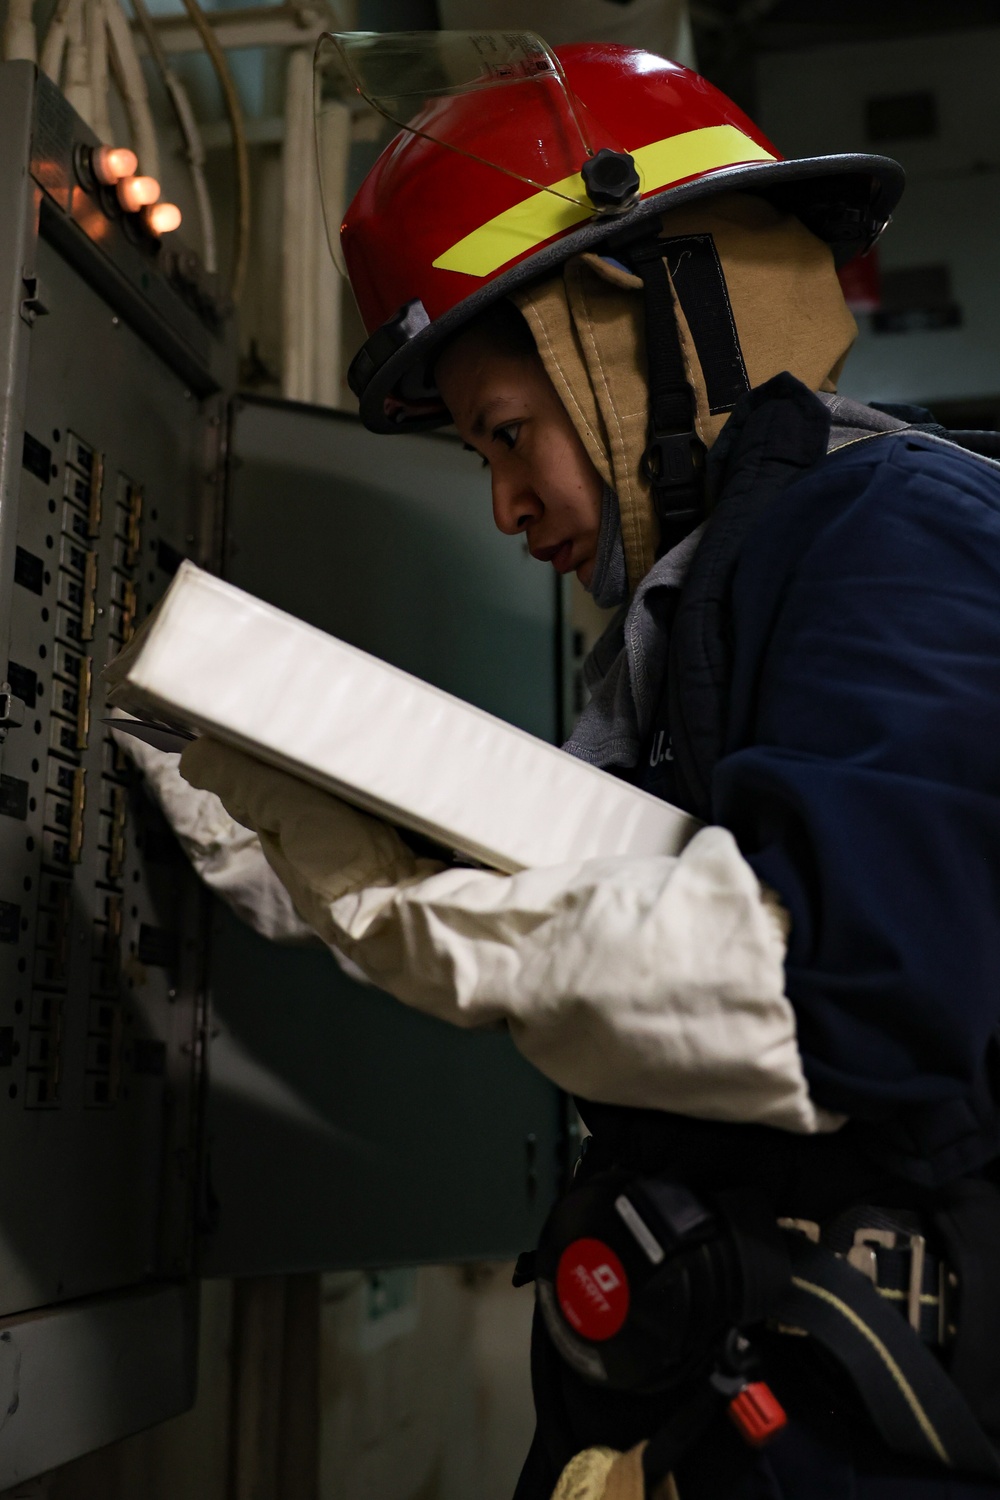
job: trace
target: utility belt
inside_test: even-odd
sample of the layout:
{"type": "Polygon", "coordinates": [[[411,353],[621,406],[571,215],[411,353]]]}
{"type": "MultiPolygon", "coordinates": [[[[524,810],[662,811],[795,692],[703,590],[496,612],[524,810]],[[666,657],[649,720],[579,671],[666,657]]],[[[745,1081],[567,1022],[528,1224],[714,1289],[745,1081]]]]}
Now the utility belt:
{"type": "Polygon", "coordinates": [[[767,1381],[760,1345],[779,1337],[811,1342],[856,1390],[886,1447],[907,1460],[1000,1482],[1000,1458],[981,1422],[1000,1416],[1000,1298],[995,1267],[1000,1256],[1000,1192],[980,1179],[955,1184],[927,1224],[912,1212],[857,1205],[825,1224],[774,1216],[762,1198],[744,1192],[700,1194],[666,1176],[640,1176],[613,1168],[586,1176],[553,1208],[531,1266],[519,1265],[522,1281],[532,1274],[549,1338],[566,1364],[587,1384],[612,1392],[663,1393],[668,1419],[648,1440],[642,1458],[647,1494],[651,1495],[723,1408],[749,1445],[760,1448],[780,1434],[788,1419],[767,1381]]]}

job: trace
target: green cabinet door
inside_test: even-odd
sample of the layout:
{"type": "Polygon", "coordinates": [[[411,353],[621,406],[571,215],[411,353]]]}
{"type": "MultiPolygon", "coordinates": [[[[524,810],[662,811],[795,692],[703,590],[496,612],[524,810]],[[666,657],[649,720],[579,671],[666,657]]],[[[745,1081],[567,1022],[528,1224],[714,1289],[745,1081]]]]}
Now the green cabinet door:
{"type": "MultiPolygon", "coordinates": [[[[564,1170],[566,1113],[560,1093],[523,1061],[504,1032],[463,1032],[422,1016],[344,975],[326,950],[267,944],[220,907],[215,913],[209,958],[212,1017],[206,1101],[207,1151],[201,1262],[206,1274],[244,1274],[504,1257],[531,1244],[564,1170]]],[[[242,398],[233,404],[223,566],[231,582],[548,740],[559,738],[565,690],[562,597],[553,574],[530,559],[520,541],[498,536],[491,521],[488,479],[476,458],[446,436],[375,438],[350,417],[298,404],[242,398]]]]}

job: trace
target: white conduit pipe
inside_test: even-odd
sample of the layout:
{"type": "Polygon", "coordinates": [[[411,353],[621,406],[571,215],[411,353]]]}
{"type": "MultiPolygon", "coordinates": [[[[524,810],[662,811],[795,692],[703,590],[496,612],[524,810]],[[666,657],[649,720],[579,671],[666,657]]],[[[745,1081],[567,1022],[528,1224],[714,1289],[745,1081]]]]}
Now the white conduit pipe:
{"type": "Polygon", "coordinates": [[[282,298],[282,394],[287,399],[306,401],[311,399],[309,374],[312,362],[312,321],[308,314],[308,237],[307,180],[312,170],[312,155],[309,149],[313,107],[312,57],[309,50],[302,48],[290,51],[286,71],[285,129],[283,153],[282,298]]]}
{"type": "Polygon", "coordinates": [[[109,88],[108,51],[103,0],[85,0],[85,18],[92,114],[89,123],[101,142],[110,145],[112,132],[109,108],[109,88]]]}
{"type": "Polygon", "coordinates": [[[86,33],[87,21],[83,0],[79,0],[67,15],[67,38],[63,92],[73,109],[89,124],[92,112],[92,97],[90,85],[90,73],[86,33]]]}
{"type": "MultiPolygon", "coordinates": [[[[286,77],[285,129],[283,168],[282,314],[283,318],[282,389],[285,398],[337,406],[340,400],[341,284],[327,245],[314,136],[314,91],[311,51],[299,48],[289,55],[286,77]]],[[[321,146],[325,164],[324,179],[331,197],[343,200],[346,189],[347,157],[350,146],[350,113],[347,107],[329,106],[323,114],[321,146]]]]}
{"type": "Polygon", "coordinates": [[[160,174],[158,143],[143,72],[129,23],[117,0],[103,0],[105,20],[110,41],[110,56],[131,128],[133,145],[139,160],[140,172],[158,179],[160,174]]]}
{"type": "Polygon", "coordinates": [[[183,0],[184,6],[205,47],[222,93],[231,130],[236,181],[236,219],[230,292],[234,303],[239,304],[245,281],[248,261],[251,223],[251,195],[248,152],[244,116],[236,87],[223,50],[198,0],[183,0]]]}
{"type": "Polygon", "coordinates": [[[47,30],[41,52],[40,65],[43,72],[56,84],[60,82],[67,37],[67,18],[72,8],[80,0],[60,0],[47,30]]]}
{"type": "MultiPolygon", "coordinates": [[[[310,171],[312,212],[311,237],[315,262],[314,291],[316,332],[313,377],[313,401],[336,408],[342,404],[341,371],[343,281],[330,253],[325,224],[319,174],[314,168],[310,171]]],[[[346,203],[348,160],[351,142],[351,113],[346,104],[326,106],[318,123],[320,134],[317,145],[324,159],[324,182],[332,211],[339,206],[338,219],[346,203]]]]}
{"type": "Polygon", "coordinates": [[[212,274],[218,270],[217,247],[213,209],[204,170],[206,155],[202,139],[186,89],[174,70],[168,67],[163,74],[164,84],[170,96],[184,139],[200,221],[202,245],[202,259],[206,270],[212,274]]]}
{"type": "Polygon", "coordinates": [[[170,64],[144,0],[131,0],[131,5],[170,100],[183,140],[192,178],[201,229],[203,263],[209,272],[217,271],[217,255],[214,216],[204,171],[206,155],[202,138],[186,89],[170,64]]]}
{"type": "Polygon", "coordinates": [[[37,60],[37,37],[32,17],[32,0],[8,0],[8,9],[2,37],[2,55],[5,61],[23,60],[33,62],[37,60]]]}

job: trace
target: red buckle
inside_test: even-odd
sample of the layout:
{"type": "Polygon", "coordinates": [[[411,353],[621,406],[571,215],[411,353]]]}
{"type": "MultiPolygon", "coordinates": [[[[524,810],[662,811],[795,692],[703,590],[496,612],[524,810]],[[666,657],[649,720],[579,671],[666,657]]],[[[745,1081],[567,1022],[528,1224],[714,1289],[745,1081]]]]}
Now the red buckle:
{"type": "Polygon", "coordinates": [[[787,1416],[782,1406],[766,1383],[760,1381],[747,1384],[728,1404],[729,1416],[746,1442],[755,1449],[765,1446],[787,1425],[787,1416]]]}

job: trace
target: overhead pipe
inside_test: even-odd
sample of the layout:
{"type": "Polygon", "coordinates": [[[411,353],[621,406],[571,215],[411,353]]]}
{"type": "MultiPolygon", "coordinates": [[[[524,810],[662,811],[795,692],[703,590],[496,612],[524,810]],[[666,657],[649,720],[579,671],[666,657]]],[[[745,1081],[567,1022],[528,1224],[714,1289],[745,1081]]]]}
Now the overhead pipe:
{"type": "Polygon", "coordinates": [[[180,130],[191,175],[200,224],[203,262],[207,271],[214,273],[217,269],[217,253],[214,214],[205,174],[206,154],[203,139],[186,90],[180,78],[172,67],[159,39],[158,32],[144,0],[131,0],[133,10],[151,56],[159,72],[180,130]]]}
{"type": "Polygon", "coordinates": [[[23,60],[33,62],[37,61],[37,37],[32,15],[32,0],[8,0],[7,14],[2,36],[2,55],[5,61],[23,60]]]}
{"type": "Polygon", "coordinates": [[[110,45],[110,59],[128,118],[141,172],[158,179],[160,175],[159,153],[156,129],[151,110],[145,80],[130,24],[117,0],[102,0],[110,45]]]}
{"type": "Polygon", "coordinates": [[[248,150],[243,113],[234,81],[223,51],[210,24],[197,0],[184,0],[184,5],[193,24],[201,37],[221,89],[231,130],[235,165],[237,210],[230,292],[233,303],[238,304],[244,287],[249,254],[251,203],[248,150]]]}
{"type": "Polygon", "coordinates": [[[42,70],[57,86],[61,77],[67,38],[67,18],[71,9],[78,0],[58,0],[57,8],[51,20],[43,42],[39,64],[42,70]]]}
{"type": "Polygon", "coordinates": [[[92,100],[87,42],[87,19],[85,11],[85,0],[77,0],[66,16],[66,48],[65,52],[63,92],[72,107],[85,121],[90,122],[92,107],[92,100]]]}
{"type": "Polygon", "coordinates": [[[89,123],[101,142],[105,144],[111,144],[112,134],[109,107],[110,82],[108,56],[108,41],[103,0],[84,0],[84,8],[88,65],[91,99],[91,115],[89,123]]]}

